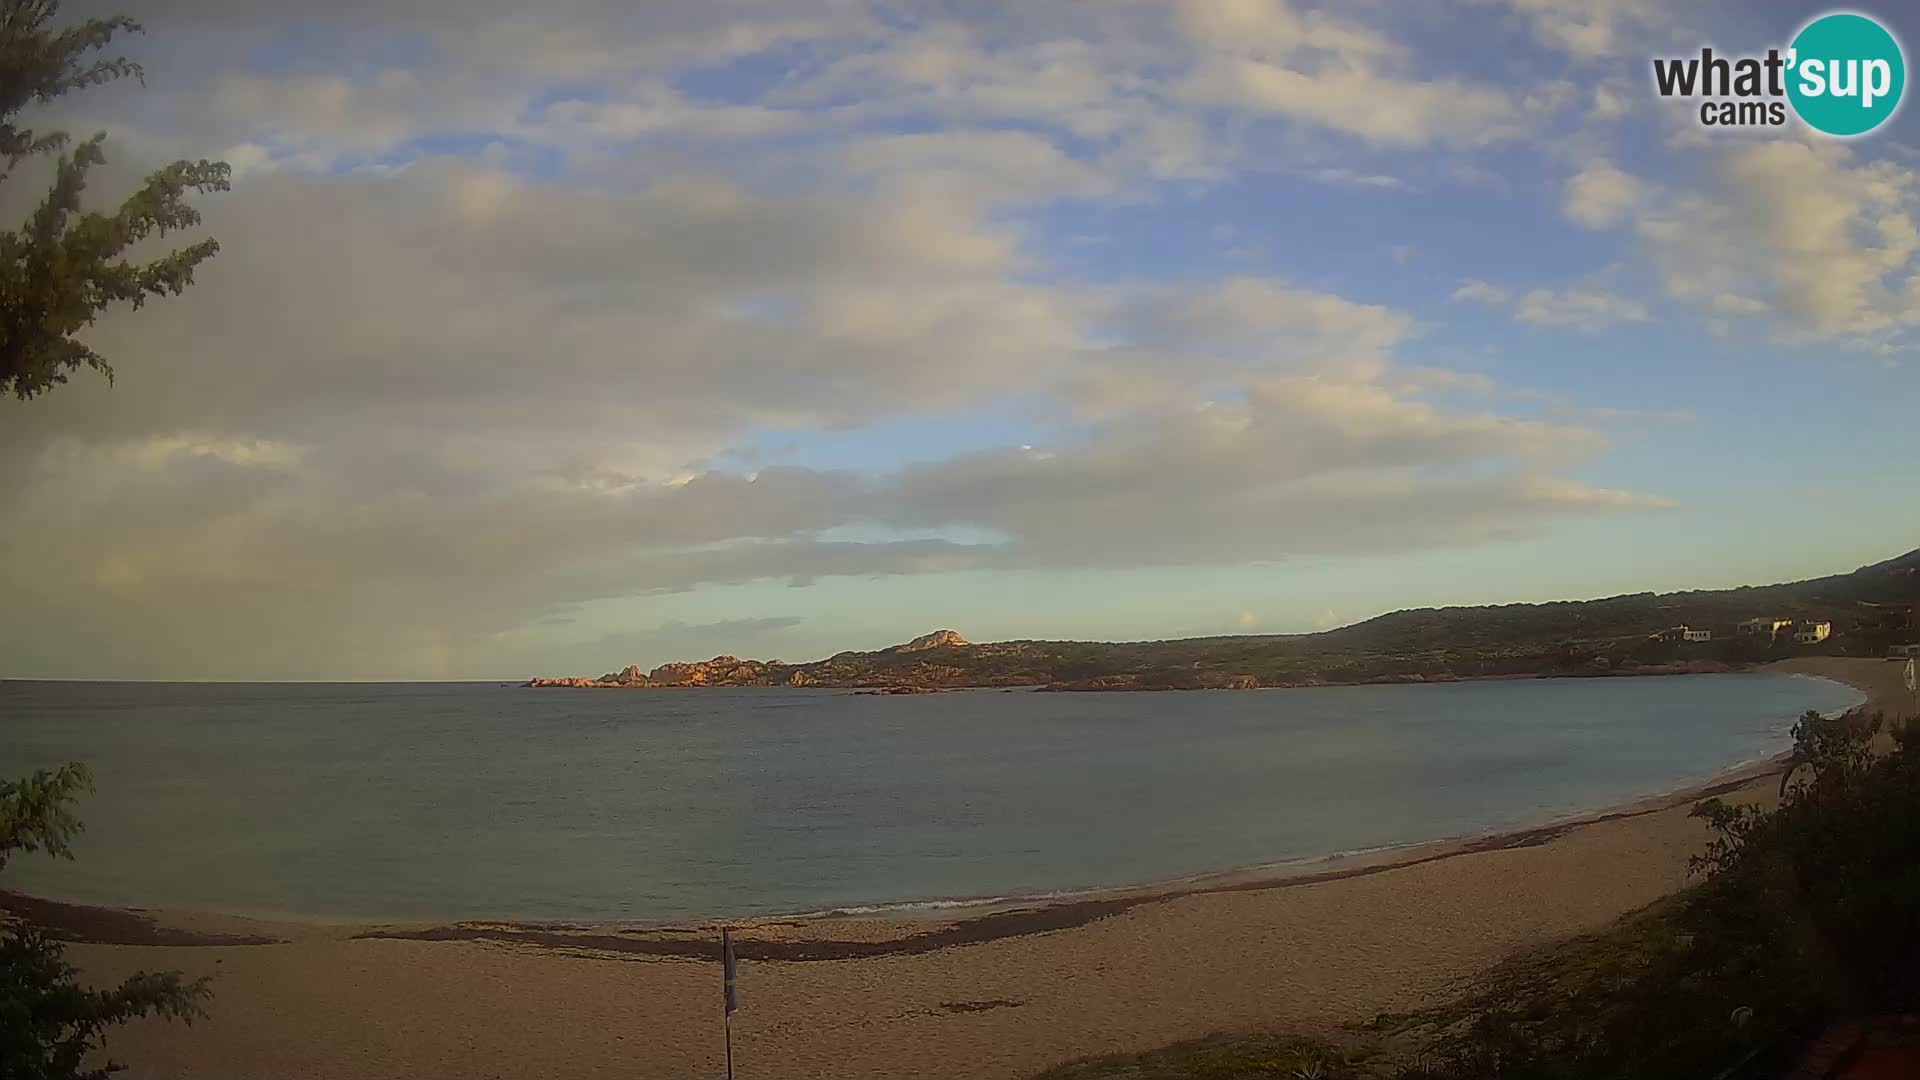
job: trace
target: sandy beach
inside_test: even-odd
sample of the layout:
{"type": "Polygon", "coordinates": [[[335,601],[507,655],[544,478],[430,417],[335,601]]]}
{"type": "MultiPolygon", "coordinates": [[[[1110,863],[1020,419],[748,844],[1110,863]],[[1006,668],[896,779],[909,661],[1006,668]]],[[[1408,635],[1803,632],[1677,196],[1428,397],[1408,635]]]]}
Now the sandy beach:
{"type": "MultiPolygon", "coordinates": [[[[1551,826],[1300,868],[1287,877],[1242,874],[1035,906],[952,912],[942,919],[824,918],[754,923],[740,929],[742,1011],[734,1018],[735,1072],[742,1077],[1020,1076],[1080,1055],[1145,1048],[1218,1030],[1326,1028],[1424,1002],[1513,951],[1591,929],[1680,887],[1705,830],[1687,811],[1707,791],[1765,803],[1778,782],[1770,764],[1724,777],[1714,785],[1551,826]]],[[[708,1076],[722,1073],[717,942],[709,932],[467,923],[441,927],[313,926],[161,912],[112,912],[8,897],[3,905],[79,941],[69,953],[88,977],[106,982],[140,969],[176,969],[215,976],[211,1019],[191,1028],[143,1023],[113,1035],[109,1049],[139,1077],[708,1076]]],[[[1852,684],[1894,716],[1913,712],[1896,664],[1875,660],[1807,659],[1774,667],[1852,684]]]]}

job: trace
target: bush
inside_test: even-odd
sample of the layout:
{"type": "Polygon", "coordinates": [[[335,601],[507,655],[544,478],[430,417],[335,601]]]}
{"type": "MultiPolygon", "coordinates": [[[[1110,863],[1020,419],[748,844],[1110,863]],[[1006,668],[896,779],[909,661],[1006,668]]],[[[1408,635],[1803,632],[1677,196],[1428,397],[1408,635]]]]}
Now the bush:
{"type": "MultiPolygon", "coordinates": [[[[138,973],[110,991],[81,987],[58,942],[35,928],[15,924],[0,931],[0,1077],[22,1080],[100,1080],[124,1067],[106,1059],[89,1066],[98,1057],[106,1029],[150,1014],[190,1023],[201,1016],[210,992],[206,979],[188,981],[180,973],[138,973]]],[[[91,775],[82,764],[70,764],[56,771],[43,770],[23,781],[0,781],[0,869],[15,852],[44,852],[55,857],[71,858],[70,841],[83,827],[70,808],[81,794],[91,790],[91,775]]]]}

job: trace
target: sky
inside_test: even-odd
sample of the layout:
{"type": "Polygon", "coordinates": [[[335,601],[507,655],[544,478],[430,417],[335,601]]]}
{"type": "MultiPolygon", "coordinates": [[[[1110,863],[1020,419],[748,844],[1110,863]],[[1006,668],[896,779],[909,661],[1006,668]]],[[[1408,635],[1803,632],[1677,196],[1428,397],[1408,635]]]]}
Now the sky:
{"type": "MultiPolygon", "coordinates": [[[[105,206],[176,157],[231,162],[234,190],[196,199],[221,250],[187,293],[103,316],[85,337],[117,366],[113,386],[87,373],[40,399],[0,405],[0,677],[161,679],[484,679],[598,672],[724,653],[799,661],[951,627],[971,638],[1133,639],[1320,630],[1402,607],[1546,600],[1786,580],[1846,570],[1920,546],[1916,110],[1868,135],[1835,141],[1802,127],[1714,130],[1652,89],[1651,57],[1780,47],[1822,7],[1777,3],[1671,5],[1655,0],[884,2],[877,0],[564,0],[535,6],[498,0],[129,0],[106,7],[68,2],[62,17],[125,10],[148,30],[118,43],[147,76],[69,96],[27,119],[110,137],[91,192],[105,206]]],[[[39,181],[27,168],[0,186],[0,220],[19,221],[39,181]]],[[[1894,33],[1920,33],[1920,20],[1886,4],[1894,33]]]]}

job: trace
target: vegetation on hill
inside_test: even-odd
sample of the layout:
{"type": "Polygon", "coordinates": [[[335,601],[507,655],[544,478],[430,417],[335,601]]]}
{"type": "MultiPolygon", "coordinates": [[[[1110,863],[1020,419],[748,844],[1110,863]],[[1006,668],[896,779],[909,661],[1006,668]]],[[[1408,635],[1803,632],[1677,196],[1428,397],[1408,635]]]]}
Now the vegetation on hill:
{"type": "Polygon", "coordinates": [[[1035,641],[968,643],[946,630],[886,650],[841,653],[821,661],[796,665],[721,657],[704,662],[663,665],[645,676],[635,668],[594,679],[534,680],[539,685],[634,686],[1051,686],[1064,689],[1199,689],[1551,675],[1607,675],[1725,668],[1807,654],[1882,655],[1889,645],[1917,640],[1912,611],[1920,597],[1920,550],[1849,573],[1785,584],[1663,594],[1643,593],[1586,601],[1405,610],[1316,634],[1221,637],[1126,643],[1035,641]],[[1790,634],[1738,636],[1737,623],[1760,617],[1830,622],[1834,636],[1818,643],[1798,644],[1790,634]],[[1660,640],[1654,634],[1681,625],[1713,632],[1710,642],[1660,640]]]}
{"type": "Polygon", "coordinates": [[[1795,728],[1796,751],[1809,767],[1797,769],[1782,806],[1771,814],[1710,799],[1695,809],[1712,829],[1713,841],[1694,865],[1698,883],[1593,935],[1513,959],[1486,974],[1457,999],[1411,1015],[1384,1017],[1335,1041],[1269,1034],[1215,1036],[1136,1055],[1117,1055],[1069,1064],[1043,1073],[1043,1080],[1166,1080],[1216,1077],[1428,1080],[1690,1080],[1767,1075],[1830,1016],[1911,1010],[1920,998],[1920,792],[1920,740],[1896,739],[1893,753],[1876,756],[1866,749],[1881,719],[1860,714],[1830,720],[1809,712],[1795,728]]]}

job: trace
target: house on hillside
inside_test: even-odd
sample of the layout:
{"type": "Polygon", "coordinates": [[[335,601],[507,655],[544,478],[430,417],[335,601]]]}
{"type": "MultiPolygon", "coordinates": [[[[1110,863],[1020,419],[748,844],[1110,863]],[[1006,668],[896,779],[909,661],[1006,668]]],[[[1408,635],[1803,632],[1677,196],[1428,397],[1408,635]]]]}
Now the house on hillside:
{"type": "Polygon", "coordinates": [[[1826,621],[1806,620],[1800,623],[1799,627],[1794,636],[1795,643],[1810,644],[1826,641],[1831,635],[1832,629],[1832,622],[1826,621]]]}
{"type": "Polygon", "coordinates": [[[1738,636],[1747,637],[1763,636],[1771,640],[1777,637],[1781,631],[1791,628],[1793,624],[1792,619],[1757,617],[1736,624],[1736,632],[1738,636]]]}
{"type": "Polygon", "coordinates": [[[1705,642],[1712,640],[1712,631],[1707,629],[1686,629],[1683,633],[1683,640],[1690,642],[1705,642]]]}
{"type": "Polygon", "coordinates": [[[1712,630],[1694,629],[1684,625],[1680,625],[1663,630],[1649,636],[1662,642],[1673,642],[1678,641],[1697,642],[1710,641],[1712,637],[1712,630]]]}

